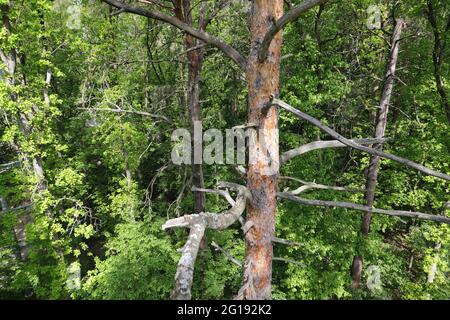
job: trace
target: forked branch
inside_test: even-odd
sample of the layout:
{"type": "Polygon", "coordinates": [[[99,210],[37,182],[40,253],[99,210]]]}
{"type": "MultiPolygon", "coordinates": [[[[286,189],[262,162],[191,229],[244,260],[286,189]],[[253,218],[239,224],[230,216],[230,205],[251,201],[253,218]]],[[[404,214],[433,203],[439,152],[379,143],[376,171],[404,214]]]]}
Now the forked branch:
{"type": "Polygon", "coordinates": [[[207,227],[208,228],[218,230],[224,230],[238,220],[244,211],[250,194],[246,187],[235,184],[225,182],[221,182],[217,185],[222,188],[226,188],[234,190],[238,192],[235,204],[228,210],[220,214],[208,213],[203,213],[185,216],[167,221],[162,227],[163,230],[178,227],[185,227],[190,228],[190,233],[187,241],[182,250],[182,255],[179,261],[175,278],[175,286],[172,292],[172,298],[178,300],[187,300],[191,298],[191,288],[193,279],[194,267],[198,252],[201,240],[207,227]]]}
{"type": "Polygon", "coordinates": [[[267,59],[268,54],[268,50],[272,41],[278,32],[284,28],[288,23],[292,22],[308,11],[315,6],[328,2],[328,0],[304,0],[300,5],[295,6],[284,14],[281,18],[274,22],[273,26],[269,30],[266,34],[261,45],[259,53],[259,59],[261,62],[267,59]]]}

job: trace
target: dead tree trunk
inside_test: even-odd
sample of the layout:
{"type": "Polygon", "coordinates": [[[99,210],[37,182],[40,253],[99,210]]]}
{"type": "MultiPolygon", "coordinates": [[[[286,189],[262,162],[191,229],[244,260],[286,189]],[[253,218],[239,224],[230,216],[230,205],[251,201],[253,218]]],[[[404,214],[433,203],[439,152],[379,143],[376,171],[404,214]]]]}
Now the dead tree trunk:
{"type": "MultiPolygon", "coordinates": [[[[200,79],[203,62],[203,55],[202,48],[196,48],[199,41],[190,34],[186,34],[184,39],[188,65],[188,104],[190,121],[191,133],[194,137],[194,126],[196,122],[201,121],[200,88],[200,79]]],[[[191,27],[193,24],[191,9],[190,0],[176,1],[175,12],[177,17],[191,27]]],[[[202,162],[198,163],[193,155],[192,160],[192,181],[194,186],[199,189],[204,188],[204,182],[203,167],[202,162]]],[[[194,213],[200,213],[205,210],[205,196],[203,192],[193,191],[194,195],[194,213]]],[[[204,18],[203,3],[199,13],[199,26],[202,31],[204,18]]],[[[195,148],[193,144],[192,151],[195,148]]]]}
{"type": "MultiPolygon", "coordinates": [[[[403,20],[397,20],[392,37],[390,55],[384,80],[383,89],[379,108],[377,113],[374,138],[376,139],[380,139],[384,138],[390,101],[394,84],[396,68],[398,58],[400,37],[405,24],[403,20]]],[[[380,165],[381,157],[375,155],[371,157],[369,165],[366,182],[365,200],[368,207],[373,207],[375,198],[375,192],[380,165]]],[[[351,287],[355,289],[359,287],[363,265],[363,260],[362,253],[354,257],[351,271],[352,283],[351,287]]],[[[369,232],[372,213],[369,212],[364,214],[362,221],[362,226],[361,233],[362,237],[366,237],[369,232]]],[[[383,144],[374,144],[373,148],[378,150],[382,149],[383,144]]]]}
{"type": "Polygon", "coordinates": [[[260,60],[258,56],[261,44],[266,34],[276,20],[283,15],[283,0],[255,0],[252,4],[252,11],[250,19],[251,41],[251,49],[247,72],[249,99],[249,106],[248,123],[254,123],[259,126],[250,136],[250,144],[247,188],[252,193],[252,198],[247,207],[247,223],[252,226],[246,236],[246,247],[244,265],[244,290],[243,298],[248,299],[271,299],[272,264],[273,256],[272,240],[275,230],[276,196],[278,185],[278,166],[279,162],[277,110],[274,106],[264,116],[262,109],[272,95],[277,97],[279,93],[280,56],[282,36],[280,31],[275,37],[269,47],[267,59],[260,60]]]}

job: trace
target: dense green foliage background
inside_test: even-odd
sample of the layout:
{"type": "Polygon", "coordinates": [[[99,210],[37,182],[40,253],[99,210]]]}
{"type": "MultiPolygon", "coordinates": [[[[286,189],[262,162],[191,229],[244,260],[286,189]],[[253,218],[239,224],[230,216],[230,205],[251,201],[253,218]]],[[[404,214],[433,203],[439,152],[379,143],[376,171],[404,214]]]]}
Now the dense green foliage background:
{"type": "MultiPolygon", "coordinates": [[[[17,244],[12,230],[22,211],[0,212],[0,298],[79,299],[168,299],[172,288],[179,252],[187,236],[187,230],[161,231],[161,226],[168,218],[192,212],[191,167],[171,165],[170,154],[173,144],[170,138],[173,128],[190,128],[186,100],[187,73],[182,32],[164,24],[129,14],[112,14],[113,10],[99,1],[1,0],[0,5],[9,4],[12,36],[0,31],[0,46],[5,50],[15,47],[24,61],[16,72],[27,80],[13,86],[4,81],[0,82],[0,164],[18,160],[16,145],[30,158],[42,158],[47,190],[35,193],[35,178],[25,159],[20,166],[0,173],[0,194],[12,208],[32,203],[32,221],[25,227],[30,253],[26,262],[17,258],[17,244]],[[16,123],[17,113],[34,110],[30,134],[24,134],[16,123]],[[147,112],[165,116],[170,122],[133,113],[116,113],[105,110],[113,108],[147,112]],[[68,286],[69,267],[81,270],[80,286],[68,286]],[[45,74],[49,68],[54,74],[49,88],[51,104],[44,103],[45,74]],[[17,102],[11,99],[12,92],[18,97],[17,102]]],[[[283,50],[281,99],[316,117],[346,137],[363,138],[373,136],[373,115],[379,102],[382,79],[389,51],[390,15],[405,18],[409,24],[400,46],[399,69],[388,122],[386,150],[450,174],[450,125],[435,85],[432,56],[434,41],[431,27],[425,15],[426,0],[404,0],[395,6],[391,1],[358,0],[354,1],[330,1],[319,16],[316,8],[286,28],[283,50]],[[382,29],[367,29],[367,7],[378,4],[382,14],[382,29]]],[[[369,240],[362,248],[359,237],[361,214],[352,210],[315,208],[282,201],[277,212],[277,236],[304,244],[299,247],[275,245],[275,256],[302,262],[297,264],[274,261],[274,299],[447,299],[450,295],[450,226],[416,220],[374,216],[369,240]],[[353,255],[363,249],[366,266],[377,266],[381,273],[381,289],[371,291],[365,286],[355,292],[350,290],[350,268],[353,255]],[[438,263],[434,283],[426,283],[432,262],[438,263]]],[[[246,123],[246,85],[239,70],[216,49],[206,47],[201,89],[203,128],[224,128],[246,123]]],[[[418,211],[436,214],[450,214],[441,207],[449,198],[450,184],[383,160],[376,196],[376,207],[418,211]]],[[[209,244],[214,241],[238,259],[244,256],[244,244],[241,229],[236,225],[224,232],[207,231],[207,249],[202,251],[197,262],[193,290],[194,298],[211,299],[232,298],[240,288],[242,271],[209,244]]],[[[346,149],[316,151],[294,159],[282,168],[282,175],[327,184],[363,189],[369,156],[346,149]]],[[[247,5],[233,2],[213,21],[208,30],[245,53],[248,48],[247,5]]],[[[280,116],[280,148],[284,151],[316,139],[330,139],[319,130],[283,112],[280,116]]],[[[210,189],[220,180],[244,183],[233,167],[225,165],[205,165],[205,185],[210,189]]],[[[362,202],[363,194],[318,190],[307,193],[310,198],[362,202]]],[[[443,38],[450,45],[450,34],[443,31],[450,15],[450,2],[434,1],[443,38]]],[[[207,195],[207,212],[217,212],[228,207],[219,195],[207,195]]],[[[450,53],[447,49],[444,56],[442,75],[450,94],[450,53]]],[[[284,181],[281,186],[294,188],[296,183],[284,181]]]]}

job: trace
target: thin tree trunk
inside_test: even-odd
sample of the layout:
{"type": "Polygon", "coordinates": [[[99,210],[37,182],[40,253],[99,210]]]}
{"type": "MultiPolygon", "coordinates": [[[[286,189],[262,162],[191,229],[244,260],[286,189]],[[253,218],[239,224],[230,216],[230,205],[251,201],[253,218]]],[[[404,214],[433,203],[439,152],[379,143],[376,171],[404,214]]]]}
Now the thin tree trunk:
{"type": "MultiPolygon", "coordinates": [[[[185,34],[185,45],[187,53],[188,67],[188,103],[190,120],[191,132],[192,136],[194,136],[194,129],[195,123],[201,121],[200,88],[200,79],[203,62],[203,53],[201,49],[191,50],[197,46],[199,40],[195,39],[191,34],[185,34]]],[[[176,16],[182,21],[189,25],[193,25],[191,10],[190,0],[178,0],[176,3],[175,10],[176,16]]],[[[200,189],[204,188],[204,182],[203,167],[202,163],[196,163],[193,154],[192,163],[192,180],[195,187],[200,189]]],[[[195,213],[200,213],[204,211],[205,207],[205,196],[203,192],[194,191],[194,209],[195,213]]],[[[200,10],[199,25],[201,28],[203,19],[204,12],[200,10]]],[[[192,147],[194,151],[194,145],[192,147]]]]}
{"type": "Polygon", "coordinates": [[[281,50],[282,32],[279,32],[272,42],[268,53],[268,58],[261,63],[258,59],[258,53],[262,40],[274,21],[283,15],[283,0],[253,0],[252,5],[252,11],[250,19],[251,41],[251,49],[247,72],[249,98],[249,106],[248,123],[258,124],[257,132],[252,132],[250,139],[249,161],[247,186],[252,195],[247,208],[248,223],[254,226],[247,232],[244,265],[244,287],[243,298],[248,299],[271,299],[272,264],[273,256],[272,240],[275,230],[276,194],[278,187],[278,169],[274,170],[271,165],[279,163],[277,111],[275,107],[270,108],[266,116],[261,111],[272,95],[278,98],[279,92],[280,58],[281,50]]]}
{"type": "Polygon", "coordinates": [[[447,43],[446,39],[446,35],[450,30],[450,14],[449,14],[447,22],[442,33],[439,30],[438,23],[435,10],[434,5],[432,0],[427,0],[427,11],[428,19],[432,27],[433,31],[434,39],[433,56],[434,74],[436,85],[437,91],[441,99],[442,105],[445,109],[449,125],[450,125],[450,103],[449,96],[446,91],[442,77],[442,65],[444,60],[444,56],[447,43]]]}
{"type": "MultiPolygon", "coordinates": [[[[188,76],[189,86],[189,92],[188,99],[190,115],[191,129],[193,133],[195,123],[201,120],[200,89],[200,85],[199,85],[203,59],[203,54],[200,49],[187,52],[189,64],[188,68],[189,70],[188,76]]],[[[193,161],[192,167],[193,185],[198,188],[204,188],[204,184],[203,165],[193,161]]],[[[197,213],[203,212],[205,208],[205,195],[201,192],[194,192],[195,206],[194,211],[197,213]]],[[[190,49],[196,46],[196,41],[190,36],[186,36],[186,49],[190,49]]]]}
{"type": "MultiPolygon", "coordinates": [[[[403,20],[397,20],[392,37],[390,55],[385,76],[382,94],[379,108],[377,114],[374,138],[379,139],[384,138],[390,101],[393,89],[397,62],[398,58],[400,37],[405,24],[403,20]]],[[[379,156],[372,156],[369,165],[366,182],[366,186],[365,199],[367,206],[372,207],[375,199],[375,192],[381,159],[379,156]]],[[[355,289],[359,287],[363,266],[363,258],[361,254],[354,257],[352,268],[352,288],[355,289]]],[[[363,238],[367,236],[370,229],[371,213],[367,213],[363,215],[361,233],[363,238]]],[[[381,151],[383,144],[376,144],[372,147],[381,151]]]]}

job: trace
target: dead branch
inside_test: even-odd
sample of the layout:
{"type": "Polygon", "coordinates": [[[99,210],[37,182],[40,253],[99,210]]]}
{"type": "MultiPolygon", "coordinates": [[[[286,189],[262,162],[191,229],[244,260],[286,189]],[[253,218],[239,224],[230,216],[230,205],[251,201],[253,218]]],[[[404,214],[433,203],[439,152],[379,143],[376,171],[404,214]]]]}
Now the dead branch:
{"type": "Polygon", "coordinates": [[[240,267],[242,267],[242,262],[241,262],[235,258],[228,252],[213,241],[211,244],[215,249],[221,252],[225,255],[228,260],[240,267]]]}
{"type": "Polygon", "coordinates": [[[168,118],[164,116],[150,113],[146,112],[131,110],[118,109],[108,108],[81,108],[80,106],[79,110],[94,111],[100,111],[118,113],[123,113],[134,114],[163,120],[173,125],[173,121],[168,118]]]}
{"type": "Polygon", "coordinates": [[[155,10],[148,10],[138,7],[132,7],[127,4],[117,0],[101,0],[104,2],[118,9],[122,9],[127,12],[147,17],[153,19],[165,22],[181,30],[206,43],[213,45],[219,49],[233,61],[244,71],[246,70],[247,62],[245,58],[235,49],[229,45],[203,31],[198,30],[176,18],[155,10]]]}
{"type": "MultiPolygon", "coordinates": [[[[285,152],[280,156],[280,163],[282,164],[287,162],[293,158],[315,150],[329,148],[337,148],[348,147],[341,142],[337,140],[330,140],[328,141],[317,141],[306,144],[298,147],[285,152]]],[[[377,143],[382,143],[386,141],[386,139],[378,139],[370,138],[368,139],[360,139],[350,140],[356,143],[362,145],[371,145],[377,143]]]]}
{"type": "Polygon", "coordinates": [[[295,6],[284,14],[281,18],[274,22],[273,26],[269,30],[266,34],[261,45],[258,57],[261,62],[266,60],[268,55],[268,50],[272,41],[278,32],[284,28],[287,24],[295,20],[315,6],[328,2],[328,0],[305,0],[300,4],[295,6]]]}
{"type": "Polygon", "coordinates": [[[270,106],[278,106],[292,113],[302,119],[305,120],[319,128],[333,137],[342,143],[348,146],[361,151],[395,161],[415,169],[426,174],[445,180],[450,181],[450,176],[444,173],[438,172],[407,159],[378,150],[358,144],[344,137],[332,129],[322,123],[317,119],[301,111],[294,108],[288,104],[278,99],[273,98],[264,108],[263,113],[267,112],[270,106]]]}
{"type": "Polygon", "coordinates": [[[191,289],[193,278],[194,267],[198,252],[201,240],[207,227],[208,228],[218,230],[224,230],[235,222],[240,218],[246,207],[247,199],[251,196],[246,187],[227,182],[218,182],[218,188],[225,188],[237,191],[237,195],[235,203],[230,209],[220,214],[210,213],[203,213],[191,215],[187,215],[182,217],[169,220],[161,227],[164,230],[177,227],[185,227],[190,228],[190,233],[188,240],[183,248],[181,257],[179,261],[175,278],[175,286],[172,292],[172,298],[178,300],[186,300],[191,298],[191,289]]]}
{"type": "Polygon", "coordinates": [[[282,176],[284,177],[279,177],[282,179],[291,180],[299,182],[304,185],[300,187],[293,191],[290,191],[291,194],[297,195],[301,193],[311,189],[332,190],[338,191],[355,192],[364,192],[364,190],[358,190],[335,186],[331,186],[320,184],[318,184],[314,182],[308,182],[295,178],[282,176]]]}
{"type": "Polygon", "coordinates": [[[299,246],[304,246],[304,244],[280,238],[275,237],[273,238],[272,239],[272,243],[283,244],[283,245],[294,246],[301,247],[299,246]]]}
{"type": "Polygon", "coordinates": [[[197,192],[201,192],[218,194],[224,197],[230,205],[234,206],[235,205],[235,201],[234,200],[231,196],[229,192],[226,190],[210,189],[198,188],[194,186],[191,189],[192,191],[197,192]]]}
{"type": "Polygon", "coordinates": [[[299,265],[305,267],[305,265],[303,263],[293,260],[280,257],[274,257],[273,260],[275,261],[279,261],[283,262],[288,263],[299,265]]]}
{"type": "Polygon", "coordinates": [[[392,210],[380,209],[358,204],[346,202],[341,202],[321,200],[314,200],[301,198],[290,193],[282,192],[276,194],[278,197],[296,202],[305,205],[313,206],[330,207],[336,207],[368,212],[400,217],[418,218],[419,219],[437,222],[441,223],[450,224],[450,218],[444,216],[438,215],[434,215],[418,212],[405,211],[397,210],[392,210]]]}
{"type": "Polygon", "coordinates": [[[0,164],[0,173],[6,172],[10,170],[15,167],[20,166],[20,161],[16,161],[12,162],[4,164],[0,164]]]}

